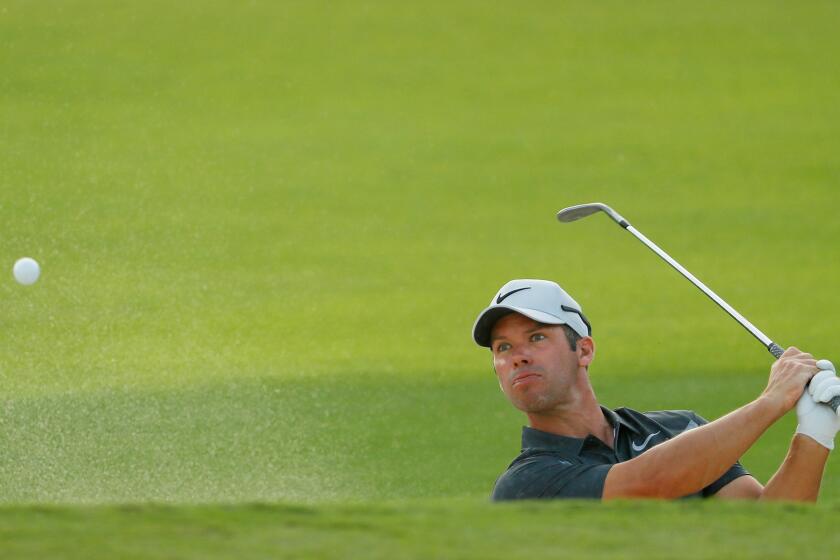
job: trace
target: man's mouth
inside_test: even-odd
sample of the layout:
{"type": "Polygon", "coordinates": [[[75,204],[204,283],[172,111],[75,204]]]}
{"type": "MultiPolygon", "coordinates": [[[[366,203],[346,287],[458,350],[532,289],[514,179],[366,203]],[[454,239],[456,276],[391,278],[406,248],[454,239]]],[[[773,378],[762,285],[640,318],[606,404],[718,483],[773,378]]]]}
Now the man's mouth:
{"type": "Polygon", "coordinates": [[[513,380],[512,385],[516,385],[520,383],[540,376],[540,374],[533,372],[523,372],[516,375],[513,380]]]}

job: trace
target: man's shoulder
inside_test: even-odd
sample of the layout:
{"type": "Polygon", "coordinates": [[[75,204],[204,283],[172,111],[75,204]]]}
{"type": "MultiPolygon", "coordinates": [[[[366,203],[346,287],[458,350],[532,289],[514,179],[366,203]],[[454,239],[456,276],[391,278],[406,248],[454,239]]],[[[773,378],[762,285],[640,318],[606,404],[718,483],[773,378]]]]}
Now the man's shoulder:
{"type": "Polygon", "coordinates": [[[612,410],[621,415],[627,414],[632,415],[649,415],[680,416],[684,417],[697,415],[695,411],[686,409],[650,410],[642,411],[627,407],[619,407],[612,410]]]}
{"type": "Polygon", "coordinates": [[[706,421],[694,411],[685,409],[685,410],[676,409],[670,410],[658,410],[641,412],[626,408],[617,409],[628,413],[638,415],[643,415],[654,420],[661,421],[659,420],[670,421],[676,419],[695,420],[693,421],[706,423],[706,421]]]}
{"type": "Polygon", "coordinates": [[[643,431],[648,431],[661,428],[665,428],[669,432],[677,434],[707,423],[705,419],[692,410],[658,410],[642,412],[623,407],[613,411],[625,422],[638,428],[643,431]]]}

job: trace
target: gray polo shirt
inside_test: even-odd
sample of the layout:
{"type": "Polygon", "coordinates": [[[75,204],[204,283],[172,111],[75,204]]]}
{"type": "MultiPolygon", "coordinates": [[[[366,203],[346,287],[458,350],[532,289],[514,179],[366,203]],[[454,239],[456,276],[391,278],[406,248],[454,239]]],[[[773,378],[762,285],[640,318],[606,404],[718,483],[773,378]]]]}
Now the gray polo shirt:
{"type": "MultiPolygon", "coordinates": [[[[611,410],[601,407],[614,430],[614,449],[608,446],[592,434],[582,439],[553,434],[527,427],[523,428],[521,453],[497,480],[492,495],[493,501],[543,498],[601,498],[607,473],[612,465],[634,458],[649,449],[685,431],[707,423],[702,417],[689,410],[659,411],[643,413],[626,408],[611,410]]],[[[750,474],[737,461],[722,477],[692,496],[709,498],[730,482],[741,476],[750,474]]]]}

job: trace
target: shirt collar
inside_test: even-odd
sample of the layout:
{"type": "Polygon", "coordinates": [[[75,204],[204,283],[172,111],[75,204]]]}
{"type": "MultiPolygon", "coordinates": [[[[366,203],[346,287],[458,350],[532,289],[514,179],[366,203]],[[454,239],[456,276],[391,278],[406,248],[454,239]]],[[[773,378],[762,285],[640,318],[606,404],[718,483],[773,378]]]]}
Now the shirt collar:
{"type": "Polygon", "coordinates": [[[601,409],[608,422],[614,427],[619,424],[622,428],[632,431],[633,433],[640,434],[642,433],[634,424],[629,422],[620,415],[619,412],[623,412],[627,409],[620,408],[615,411],[609,409],[601,405],[601,409]]]}
{"type": "MultiPolygon", "coordinates": [[[[533,450],[556,451],[578,455],[583,447],[585,439],[559,435],[543,431],[526,426],[522,430],[522,450],[533,450]]],[[[617,412],[601,406],[604,416],[613,428],[619,426],[636,434],[640,434],[639,429],[620,416],[617,412]]]]}
{"type": "Polygon", "coordinates": [[[583,445],[584,439],[558,435],[526,426],[524,426],[522,432],[522,450],[536,451],[540,450],[547,451],[557,451],[567,454],[579,455],[583,445]]]}

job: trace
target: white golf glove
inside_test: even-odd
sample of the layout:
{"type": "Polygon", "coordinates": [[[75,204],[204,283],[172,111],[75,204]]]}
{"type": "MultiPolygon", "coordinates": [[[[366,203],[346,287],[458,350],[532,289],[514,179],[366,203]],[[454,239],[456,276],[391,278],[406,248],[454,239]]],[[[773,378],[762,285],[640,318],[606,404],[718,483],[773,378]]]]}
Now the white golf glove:
{"type": "Polygon", "coordinates": [[[800,398],[796,407],[798,423],[796,431],[813,439],[831,451],[834,447],[834,438],[840,427],[840,416],[829,407],[821,403],[826,403],[836,396],[840,395],[840,381],[835,372],[833,364],[827,360],[818,360],[817,367],[821,370],[812,379],[809,385],[800,398]]]}

